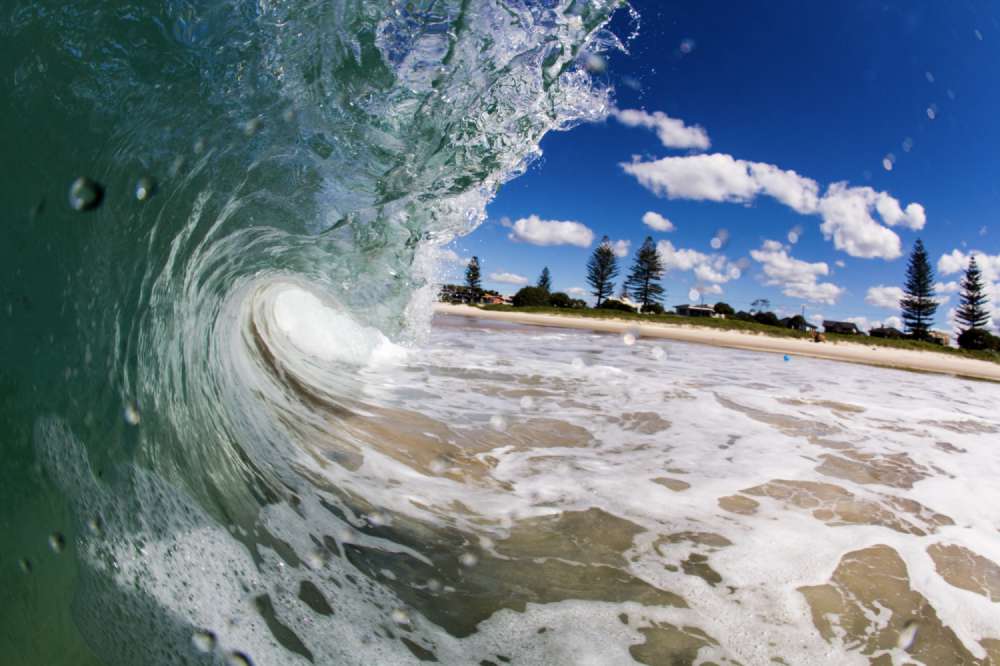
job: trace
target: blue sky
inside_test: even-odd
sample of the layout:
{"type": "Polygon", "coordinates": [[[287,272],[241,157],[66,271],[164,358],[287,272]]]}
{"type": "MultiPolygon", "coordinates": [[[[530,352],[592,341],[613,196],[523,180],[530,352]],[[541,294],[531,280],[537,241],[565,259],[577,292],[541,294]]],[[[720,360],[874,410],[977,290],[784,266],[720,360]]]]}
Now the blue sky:
{"type": "MultiPolygon", "coordinates": [[[[1000,293],[1000,91],[1000,23],[997,6],[986,3],[766,2],[696,2],[667,7],[658,2],[634,2],[641,16],[639,35],[629,43],[629,53],[609,53],[605,78],[613,87],[618,117],[549,135],[542,144],[544,155],[525,175],[505,185],[488,209],[488,222],[453,246],[460,256],[479,255],[488,287],[512,294],[518,286],[489,278],[503,273],[535,280],[544,265],[550,266],[557,290],[585,287],[585,262],[602,235],[631,243],[622,274],[646,234],[660,242],[671,270],[664,276],[668,305],[688,302],[691,290],[698,289],[708,303],[723,299],[740,309],[762,296],[784,312],[875,322],[896,315],[894,288],[901,284],[908,252],[917,236],[924,240],[944,285],[954,281],[970,252],[980,253],[995,295],[1000,293]],[[673,231],[659,232],[642,223],[649,211],[671,220],[673,231]],[[718,248],[711,244],[723,228],[729,235],[718,248]],[[545,224],[552,221],[576,222],[579,226],[545,224]],[[594,233],[590,244],[582,227],[594,233]]],[[[939,325],[945,329],[956,295],[943,292],[949,299],[939,311],[939,325]]],[[[632,31],[624,11],[612,26],[619,36],[632,31]]]]}

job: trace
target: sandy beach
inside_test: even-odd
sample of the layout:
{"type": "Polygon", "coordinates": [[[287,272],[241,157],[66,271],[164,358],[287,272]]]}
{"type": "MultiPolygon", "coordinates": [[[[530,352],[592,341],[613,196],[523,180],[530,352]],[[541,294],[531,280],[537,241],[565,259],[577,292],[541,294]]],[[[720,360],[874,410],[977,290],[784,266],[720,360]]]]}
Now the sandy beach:
{"type": "Polygon", "coordinates": [[[686,342],[747,350],[785,354],[924,372],[938,373],[1000,382],[1000,365],[980,360],[940,353],[901,349],[854,343],[831,342],[815,343],[811,341],[743,332],[719,330],[705,327],[669,324],[657,322],[643,323],[630,320],[602,319],[579,316],[484,310],[470,306],[439,303],[434,306],[436,313],[540,326],[579,329],[611,333],[638,332],[642,337],[661,338],[686,342]]]}

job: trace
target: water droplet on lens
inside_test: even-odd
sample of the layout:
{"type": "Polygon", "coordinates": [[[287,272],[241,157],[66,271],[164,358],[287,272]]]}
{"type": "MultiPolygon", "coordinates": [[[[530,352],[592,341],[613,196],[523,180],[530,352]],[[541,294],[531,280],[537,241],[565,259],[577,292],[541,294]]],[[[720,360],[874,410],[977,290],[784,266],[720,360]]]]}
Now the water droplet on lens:
{"type": "Polygon", "coordinates": [[[216,645],[216,637],[213,632],[205,630],[197,630],[192,635],[192,643],[196,650],[202,653],[208,653],[214,650],[216,645]]]}
{"type": "Polygon", "coordinates": [[[700,293],[698,289],[693,288],[689,291],[688,296],[690,301],[694,302],[698,301],[700,297],[700,293]]]}
{"type": "Polygon", "coordinates": [[[710,242],[710,246],[714,249],[720,249],[722,245],[722,241],[720,238],[716,237],[712,238],[710,242]]]}
{"type": "Polygon", "coordinates": [[[21,571],[26,574],[31,573],[33,568],[31,561],[26,558],[23,558],[18,561],[18,566],[21,571]]]}
{"type": "Polygon", "coordinates": [[[258,130],[260,126],[261,122],[259,118],[254,118],[245,122],[243,128],[244,132],[247,136],[251,136],[255,134],[258,130]]]}
{"type": "Polygon", "coordinates": [[[374,512],[367,515],[367,520],[369,524],[375,527],[379,527],[388,525],[391,523],[391,519],[387,515],[380,512],[374,512]]]}
{"type": "Polygon", "coordinates": [[[142,177],[136,182],[135,196],[138,201],[145,201],[152,197],[156,189],[155,181],[149,177],[142,177]]]}
{"type": "Polygon", "coordinates": [[[314,570],[318,570],[324,567],[325,563],[325,556],[323,552],[316,548],[312,548],[307,554],[305,559],[308,565],[314,570]]]}
{"type": "Polygon", "coordinates": [[[100,206],[104,195],[104,188],[96,182],[86,177],[78,177],[71,185],[69,192],[69,202],[71,207],[75,210],[80,212],[93,210],[100,206]]]}
{"type": "Polygon", "coordinates": [[[442,586],[441,582],[436,579],[432,578],[428,579],[426,585],[428,590],[433,593],[437,593],[441,591],[442,586]]]}
{"type": "Polygon", "coordinates": [[[506,420],[502,416],[498,415],[493,415],[490,419],[490,424],[493,429],[499,431],[505,430],[507,425],[506,420]]]}
{"type": "Polygon", "coordinates": [[[572,366],[576,369],[582,369],[584,366],[584,362],[581,358],[577,357],[571,361],[572,366]]]}
{"type": "Polygon", "coordinates": [[[893,167],[893,161],[889,157],[885,157],[882,161],[883,168],[887,171],[892,171],[893,167]]]}
{"type": "Polygon", "coordinates": [[[599,74],[605,72],[607,68],[607,64],[604,58],[597,54],[588,54],[586,58],[585,65],[587,70],[592,73],[599,74]]]}
{"type": "Polygon", "coordinates": [[[391,616],[394,623],[400,626],[408,626],[412,623],[409,614],[405,610],[397,608],[393,610],[391,616]]]}
{"type": "Polygon", "coordinates": [[[95,517],[87,520],[86,525],[90,533],[95,536],[99,536],[102,530],[101,523],[100,519],[95,517]]]}
{"type": "Polygon", "coordinates": [[[60,532],[54,532],[49,537],[48,541],[50,547],[54,553],[58,554],[62,553],[65,548],[66,543],[65,538],[60,532]]]}
{"type": "Polygon", "coordinates": [[[900,633],[898,640],[898,647],[904,651],[909,649],[913,644],[915,640],[918,627],[918,623],[912,620],[910,620],[905,624],[903,629],[900,633]]]}
{"type": "Polygon", "coordinates": [[[185,160],[183,156],[179,155],[175,157],[170,167],[169,171],[170,177],[176,177],[184,166],[185,160]]]}
{"type": "Polygon", "coordinates": [[[193,146],[193,151],[196,155],[202,153],[205,149],[206,144],[204,138],[198,138],[195,142],[193,146]]]}
{"type": "Polygon", "coordinates": [[[665,352],[662,348],[657,346],[652,348],[651,353],[652,357],[656,360],[661,360],[666,356],[665,352]]]}
{"type": "Polygon", "coordinates": [[[682,54],[690,54],[694,49],[696,45],[695,40],[688,38],[683,40],[682,40],[679,46],[679,49],[682,54]]]}
{"type": "Polygon", "coordinates": [[[902,149],[907,153],[911,151],[913,147],[914,143],[913,139],[910,137],[905,137],[902,143],[902,149]]]}
{"type": "Polygon", "coordinates": [[[141,415],[136,405],[132,403],[128,403],[123,410],[123,417],[126,423],[133,426],[137,426],[141,420],[141,415]]]}
{"type": "Polygon", "coordinates": [[[632,346],[636,343],[637,335],[633,330],[629,330],[624,333],[622,337],[623,344],[626,346],[632,346]]]}
{"type": "Polygon", "coordinates": [[[534,399],[530,396],[523,396],[519,402],[521,410],[528,410],[532,409],[534,405],[534,399]]]}
{"type": "Polygon", "coordinates": [[[937,117],[937,109],[932,105],[926,109],[926,114],[929,120],[933,120],[937,117]]]}
{"type": "Polygon", "coordinates": [[[228,654],[225,662],[226,666],[252,666],[252,660],[244,653],[239,651],[235,651],[228,654]]]}
{"type": "Polygon", "coordinates": [[[926,80],[930,83],[934,83],[935,82],[935,78],[932,72],[926,70],[925,75],[926,80]]]}
{"type": "Polygon", "coordinates": [[[429,465],[430,470],[435,474],[440,474],[444,473],[447,469],[447,463],[442,457],[437,457],[432,460],[429,465]]]}
{"type": "Polygon", "coordinates": [[[282,118],[285,122],[289,122],[289,123],[293,121],[295,117],[295,113],[293,109],[290,108],[285,110],[282,114],[282,118]]]}
{"type": "Polygon", "coordinates": [[[459,563],[464,567],[469,568],[473,567],[477,565],[479,560],[477,556],[473,553],[469,552],[465,552],[460,555],[459,559],[459,563]]]}

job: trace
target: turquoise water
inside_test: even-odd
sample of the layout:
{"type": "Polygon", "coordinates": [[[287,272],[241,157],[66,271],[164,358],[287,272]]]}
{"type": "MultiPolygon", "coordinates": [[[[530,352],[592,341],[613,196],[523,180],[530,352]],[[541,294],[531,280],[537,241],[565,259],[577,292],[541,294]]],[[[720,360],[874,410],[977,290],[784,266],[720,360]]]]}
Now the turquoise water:
{"type": "Polygon", "coordinates": [[[590,54],[618,43],[603,27],[618,2],[508,0],[267,2],[13,1],[0,8],[0,184],[4,229],[0,250],[0,545],[0,662],[15,664],[213,663],[242,654],[258,663],[407,661],[420,651],[373,629],[395,598],[376,578],[332,555],[345,541],[381,538],[379,514],[301,464],[305,443],[327,437],[327,463],[350,469],[363,435],[329,424],[356,409],[358,366],[425,331],[434,272],[430,249],[478,225],[492,193],[529,164],[544,133],[606,114],[609,93],[583,66],[590,54]],[[272,316],[291,284],[343,318],[328,321],[348,342],[314,383],[314,363],[282,357],[286,321],[272,316]],[[278,580],[291,568],[328,566],[334,573],[298,592],[326,617],[322,599],[336,586],[342,600],[319,640],[308,626],[290,627],[278,580]]]}

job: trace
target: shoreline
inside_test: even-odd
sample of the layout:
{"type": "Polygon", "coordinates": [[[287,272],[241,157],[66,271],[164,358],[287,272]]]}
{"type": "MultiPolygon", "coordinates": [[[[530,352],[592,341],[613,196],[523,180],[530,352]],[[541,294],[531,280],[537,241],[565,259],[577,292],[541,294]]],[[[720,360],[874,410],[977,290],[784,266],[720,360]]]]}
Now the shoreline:
{"type": "Polygon", "coordinates": [[[695,325],[677,325],[660,322],[638,322],[621,319],[591,318],[581,316],[483,310],[471,306],[435,303],[434,313],[537,326],[563,328],[622,334],[628,331],[637,331],[641,337],[656,338],[752,351],[776,353],[905,370],[950,375],[962,378],[1000,382],[1000,364],[971,358],[963,358],[935,352],[872,346],[850,342],[816,342],[793,338],[774,337],[762,334],[712,329],[695,325]]]}

